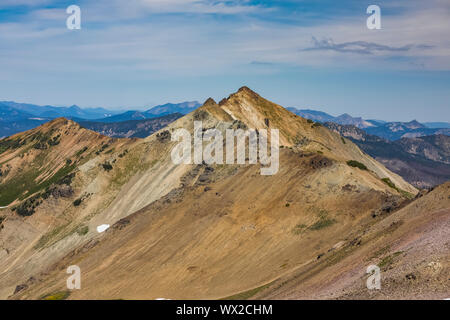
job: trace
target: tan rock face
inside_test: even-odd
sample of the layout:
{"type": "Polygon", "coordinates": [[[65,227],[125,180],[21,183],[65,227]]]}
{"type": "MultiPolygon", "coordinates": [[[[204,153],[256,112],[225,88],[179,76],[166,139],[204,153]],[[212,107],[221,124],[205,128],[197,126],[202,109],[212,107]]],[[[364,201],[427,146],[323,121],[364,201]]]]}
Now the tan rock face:
{"type": "MultiPolygon", "coordinates": [[[[352,142],[343,143],[339,135],[293,114],[244,87],[218,104],[211,99],[196,111],[183,117],[146,139],[110,139],[85,130],[66,120],[57,120],[61,143],[53,149],[43,149],[24,156],[30,164],[41,153],[50,159],[43,164],[39,176],[48,178],[70,158],[75,176],[67,185],[73,189],[73,194],[67,197],[50,196],[40,202],[31,216],[21,217],[7,208],[4,229],[0,231],[0,239],[10,254],[0,262],[1,298],[34,299],[65,290],[66,276],[65,269],[72,264],[79,265],[82,273],[82,289],[71,291],[69,298],[94,299],[221,298],[263,286],[291,275],[352,246],[358,247],[358,237],[376,222],[383,221],[411,200],[405,198],[406,192],[414,194],[418,191],[379,163],[362,152],[352,142]],[[260,165],[214,165],[198,164],[174,165],[170,154],[175,142],[165,138],[178,128],[185,128],[192,133],[194,120],[202,120],[204,128],[224,130],[238,126],[257,129],[272,128],[280,130],[280,171],[272,176],[260,176],[260,165]],[[366,165],[367,170],[349,166],[349,159],[366,165]],[[95,229],[103,223],[112,226],[99,235],[95,229]],[[383,182],[381,178],[389,178],[395,188],[383,182]],[[27,285],[14,294],[16,287],[22,284],[27,285]],[[37,281],[26,281],[31,277],[37,281]]],[[[8,150],[0,155],[0,163],[11,164],[11,174],[17,175],[19,170],[13,161],[24,162],[20,155],[32,143],[28,139],[22,149],[8,150]]],[[[260,291],[276,297],[287,297],[289,292],[260,291]]],[[[44,127],[22,135],[29,137],[46,131],[44,127]]],[[[10,203],[15,207],[39,191],[10,203]]]]}

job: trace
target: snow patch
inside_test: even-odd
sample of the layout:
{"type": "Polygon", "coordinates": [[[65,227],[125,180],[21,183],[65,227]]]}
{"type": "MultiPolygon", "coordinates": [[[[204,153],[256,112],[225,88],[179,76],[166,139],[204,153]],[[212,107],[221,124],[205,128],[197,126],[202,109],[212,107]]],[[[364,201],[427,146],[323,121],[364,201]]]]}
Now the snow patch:
{"type": "Polygon", "coordinates": [[[104,224],[97,226],[97,232],[100,233],[101,233],[107,230],[110,226],[109,224],[104,224]]]}

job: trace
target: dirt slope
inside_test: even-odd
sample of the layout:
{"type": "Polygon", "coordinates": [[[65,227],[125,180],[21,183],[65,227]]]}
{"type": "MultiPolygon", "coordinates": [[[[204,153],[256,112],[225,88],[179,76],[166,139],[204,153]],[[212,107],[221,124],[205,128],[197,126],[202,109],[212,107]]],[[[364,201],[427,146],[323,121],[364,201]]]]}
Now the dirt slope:
{"type": "Polygon", "coordinates": [[[254,299],[445,299],[450,298],[450,181],[386,218],[369,225],[361,230],[357,230],[352,237],[339,244],[340,248],[330,252],[319,261],[314,261],[281,278],[270,286],[252,297],[254,299]],[[378,265],[381,269],[381,290],[368,290],[366,286],[367,275],[366,268],[370,265],[378,265]]]}

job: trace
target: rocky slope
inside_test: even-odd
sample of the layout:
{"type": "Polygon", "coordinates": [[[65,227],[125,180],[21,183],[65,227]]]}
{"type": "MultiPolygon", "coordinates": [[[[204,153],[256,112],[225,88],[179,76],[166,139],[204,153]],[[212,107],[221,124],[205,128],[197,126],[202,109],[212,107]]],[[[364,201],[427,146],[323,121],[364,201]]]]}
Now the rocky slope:
{"type": "Polygon", "coordinates": [[[322,257],[302,266],[293,272],[279,279],[251,297],[257,299],[448,299],[450,282],[450,183],[448,182],[419,198],[402,209],[384,219],[374,218],[373,221],[356,229],[352,236],[336,243],[322,257]],[[368,275],[366,271],[369,265],[377,265],[381,271],[381,290],[368,290],[366,286],[368,275]]]}
{"type": "MultiPolygon", "coordinates": [[[[4,217],[0,234],[3,245],[0,279],[1,297],[15,299],[42,298],[56,293],[63,297],[89,299],[222,298],[264,285],[292,272],[325,252],[339,240],[348,238],[363,225],[374,218],[381,219],[409,202],[416,189],[359,149],[356,145],[324,127],[295,115],[244,87],[218,104],[210,99],[199,109],[177,120],[144,140],[116,139],[110,141],[107,148],[84,159],[74,169],[73,196],[63,203],[51,196],[43,200],[31,217],[20,217],[9,209],[0,211],[4,217]],[[280,164],[278,173],[270,176],[261,176],[260,165],[173,164],[170,153],[175,144],[170,138],[176,129],[183,128],[192,132],[194,120],[202,120],[204,128],[215,128],[223,132],[228,128],[278,129],[280,134],[280,164]],[[65,269],[74,264],[81,266],[83,289],[67,292],[65,269]],[[111,228],[100,235],[94,231],[99,224],[111,224],[111,228]],[[16,233],[18,228],[28,235],[26,241],[16,233]]],[[[21,201],[15,199],[13,205],[20,205],[21,201]]],[[[102,149],[100,142],[93,150],[102,149]]]]}

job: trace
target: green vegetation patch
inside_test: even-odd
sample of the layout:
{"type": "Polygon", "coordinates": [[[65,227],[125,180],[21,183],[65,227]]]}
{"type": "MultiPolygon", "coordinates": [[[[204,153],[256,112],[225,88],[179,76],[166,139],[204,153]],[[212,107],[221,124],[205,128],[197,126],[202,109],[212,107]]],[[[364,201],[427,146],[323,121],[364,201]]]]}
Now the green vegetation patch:
{"type": "Polygon", "coordinates": [[[20,138],[18,139],[6,139],[0,140],[0,154],[1,154],[11,149],[17,149],[26,144],[26,140],[21,140],[20,138]]]}
{"type": "Polygon", "coordinates": [[[51,294],[47,295],[41,298],[43,300],[66,300],[70,295],[70,291],[61,291],[51,294]]]}
{"type": "Polygon", "coordinates": [[[328,211],[321,209],[318,213],[318,220],[314,223],[312,225],[308,226],[305,224],[298,224],[292,229],[292,233],[296,235],[299,235],[304,233],[308,231],[315,231],[323,229],[328,227],[338,222],[334,219],[333,219],[328,216],[329,215],[328,211]]]}
{"type": "Polygon", "coordinates": [[[79,150],[76,154],[76,156],[77,158],[81,156],[82,154],[88,150],[88,147],[87,146],[85,147],[84,148],[79,150]]]}
{"type": "Polygon", "coordinates": [[[64,185],[62,184],[70,185],[72,181],[75,176],[75,173],[70,173],[75,169],[75,165],[71,165],[67,166],[67,165],[62,168],[56,172],[53,176],[46,180],[40,183],[35,184],[31,183],[30,182],[31,185],[28,190],[27,194],[32,194],[49,187],[53,184],[64,185]]]}
{"type": "Polygon", "coordinates": [[[382,178],[381,180],[387,185],[391,188],[395,190],[405,197],[409,199],[411,199],[415,196],[414,195],[397,187],[389,178],[382,178]]]}
{"type": "Polygon", "coordinates": [[[349,160],[348,162],[347,160],[347,165],[351,166],[352,167],[356,167],[362,170],[368,170],[368,169],[364,164],[359,162],[355,160],[349,160]]]}
{"type": "Polygon", "coordinates": [[[299,235],[305,232],[307,229],[308,228],[307,225],[303,224],[298,224],[293,228],[292,232],[294,233],[292,234],[299,235]]]}
{"type": "Polygon", "coordinates": [[[41,237],[38,242],[34,247],[35,250],[42,248],[47,244],[65,228],[69,225],[67,224],[65,225],[63,225],[59,226],[48,232],[42,236],[41,237]]]}
{"type": "Polygon", "coordinates": [[[60,139],[61,135],[59,134],[56,136],[52,136],[54,132],[54,130],[49,131],[51,132],[45,133],[45,134],[40,132],[36,134],[33,138],[34,142],[35,140],[36,142],[33,146],[34,149],[43,150],[47,149],[52,146],[56,146],[56,145],[60,144],[60,139]]]}
{"type": "Polygon", "coordinates": [[[416,196],[413,194],[408,192],[401,189],[398,190],[400,190],[399,192],[405,197],[409,199],[412,199],[416,196]]]}
{"type": "Polygon", "coordinates": [[[0,206],[6,206],[8,205],[17,199],[22,200],[26,199],[29,196],[44,190],[46,191],[41,195],[45,200],[48,196],[50,191],[49,189],[52,184],[57,184],[61,185],[63,184],[70,185],[76,173],[69,173],[75,169],[75,165],[66,165],[48,179],[40,182],[36,182],[37,177],[40,175],[40,171],[32,168],[21,175],[19,175],[12,181],[0,185],[0,206]]]}
{"type": "Polygon", "coordinates": [[[309,229],[314,231],[322,229],[330,226],[337,222],[336,221],[335,219],[325,218],[326,219],[321,219],[309,227],[309,229]]]}
{"type": "Polygon", "coordinates": [[[325,210],[320,210],[318,216],[319,216],[319,220],[315,223],[309,227],[309,230],[316,231],[316,230],[320,230],[324,228],[328,227],[336,223],[336,220],[328,217],[328,212],[325,210]]]}
{"type": "Polygon", "coordinates": [[[79,236],[83,236],[87,234],[89,231],[89,227],[87,226],[82,226],[78,228],[77,231],[76,231],[79,236]]]}
{"type": "MultiPolygon", "coordinates": [[[[55,183],[59,185],[71,185],[72,182],[76,174],[73,172],[64,176],[64,177],[57,181],[55,183]]],[[[66,172],[62,172],[59,174],[63,174],[66,172]]],[[[74,168],[73,166],[72,168],[74,168]]],[[[68,171],[70,171],[69,169],[68,171]]]]}
{"type": "Polygon", "coordinates": [[[383,258],[379,263],[378,266],[385,269],[391,265],[394,261],[394,259],[398,256],[403,253],[403,251],[400,251],[396,252],[383,258]]]}
{"type": "Polygon", "coordinates": [[[14,178],[14,180],[7,183],[0,184],[0,206],[7,206],[22,195],[24,191],[31,185],[35,184],[35,180],[39,173],[31,170],[20,175],[14,178]]]}
{"type": "Polygon", "coordinates": [[[391,247],[389,246],[391,245],[386,245],[388,246],[383,247],[375,252],[371,257],[370,259],[378,258],[378,257],[388,253],[391,247]]]}
{"type": "Polygon", "coordinates": [[[388,178],[382,178],[381,180],[390,187],[398,191],[398,189],[394,183],[388,178]]]}
{"type": "Polygon", "coordinates": [[[246,291],[224,298],[220,299],[221,300],[246,300],[252,297],[258,293],[259,292],[271,286],[273,282],[268,284],[246,291]]]}
{"type": "Polygon", "coordinates": [[[102,145],[101,149],[96,152],[96,155],[98,155],[108,148],[109,146],[109,144],[105,144],[103,145],[102,145]]]}
{"type": "Polygon", "coordinates": [[[122,186],[124,183],[128,182],[129,177],[133,176],[137,172],[142,170],[146,170],[151,167],[155,165],[159,160],[155,159],[150,163],[142,159],[141,155],[143,151],[141,149],[128,152],[129,151],[124,151],[124,155],[127,154],[127,157],[120,161],[120,165],[115,166],[115,170],[111,173],[113,174],[111,182],[116,187],[122,186]]]}

